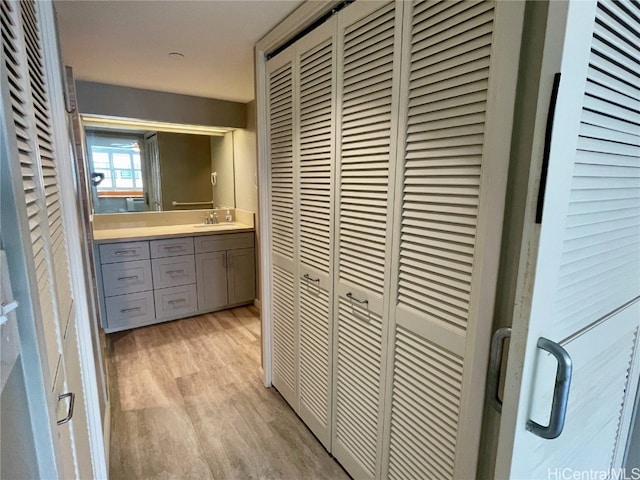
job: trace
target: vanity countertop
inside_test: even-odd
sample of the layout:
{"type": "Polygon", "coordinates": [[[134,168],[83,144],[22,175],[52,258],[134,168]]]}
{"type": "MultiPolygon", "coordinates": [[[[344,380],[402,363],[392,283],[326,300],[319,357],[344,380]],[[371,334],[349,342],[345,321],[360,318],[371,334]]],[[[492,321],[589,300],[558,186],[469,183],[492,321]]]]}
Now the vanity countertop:
{"type": "Polygon", "coordinates": [[[176,237],[218,234],[254,231],[254,227],[248,224],[238,222],[224,223],[214,224],[186,224],[154,226],[115,228],[94,230],[93,235],[94,242],[99,243],[122,241],[129,241],[159,239],[176,237]]]}

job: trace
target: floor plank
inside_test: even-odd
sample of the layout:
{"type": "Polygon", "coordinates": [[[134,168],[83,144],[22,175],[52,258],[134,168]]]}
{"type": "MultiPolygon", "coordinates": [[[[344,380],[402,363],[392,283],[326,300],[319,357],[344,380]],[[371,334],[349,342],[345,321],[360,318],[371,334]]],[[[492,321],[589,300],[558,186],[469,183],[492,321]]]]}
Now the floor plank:
{"type": "Polygon", "coordinates": [[[331,479],[345,480],[349,477],[324,449],[277,392],[262,385],[260,342],[260,322],[255,307],[243,307],[108,335],[107,341],[112,417],[111,432],[110,479],[202,479],[229,480],[262,479],[266,480],[331,479]]]}

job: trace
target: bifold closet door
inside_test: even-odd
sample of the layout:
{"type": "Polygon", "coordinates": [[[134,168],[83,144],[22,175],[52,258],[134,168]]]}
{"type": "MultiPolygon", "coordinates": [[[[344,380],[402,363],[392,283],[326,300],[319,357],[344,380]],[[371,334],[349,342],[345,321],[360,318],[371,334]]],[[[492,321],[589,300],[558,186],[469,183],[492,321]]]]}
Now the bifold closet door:
{"type": "Polygon", "coordinates": [[[389,364],[383,477],[392,479],[475,478],[500,245],[521,32],[524,6],[516,2],[428,2],[406,2],[404,16],[399,155],[395,213],[391,329],[390,336],[393,349],[389,364]]]}
{"type": "Polygon", "coordinates": [[[333,297],[333,183],[335,112],[335,45],[336,17],[316,29],[268,62],[269,83],[271,184],[273,320],[273,384],[324,445],[330,450],[331,402],[331,348],[333,297]]]}
{"type": "Polygon", "coordinates": [[[270,208],[271,217],[270,254],[272,268],[271,273],[272,297],[272,383],[292,407],[298,412],[298,357],[297,340],[298,336],[297,263],[298,252],[296,227],[298,223],[296,191],[297,192],[294,161],[294,48],[290,47],[267,63],[269,138],[270,182],[271,201],[270,208]]]}
{"type": "Polygon", "coordinates": [[[299,415],[326,448],[330,450],[331,402],[331,352],[333,297],[333,184],[335,110],[335,39],[337,18],[333,17],[296,43],[297,83],[296,93],[297,99],[294,115],[298,122],[297,151],[298,224],[299,324],[299,415]]]}
{"type": "Polygon", "coordinates": [[[338,13],[338,95],[336,181],[336,274],[334,316],[336,323],[334,335],[334,424],[332,453],[355,479],[375,478],[380,475],[382,452],[382,413],[387,336],[387,314],[388,300],[391,224],[388,220],[393,199],[392,184],[396,123],[398,103],[397,89],[400,60],[400,27],[402,2],[356,2],[338,13]]]}

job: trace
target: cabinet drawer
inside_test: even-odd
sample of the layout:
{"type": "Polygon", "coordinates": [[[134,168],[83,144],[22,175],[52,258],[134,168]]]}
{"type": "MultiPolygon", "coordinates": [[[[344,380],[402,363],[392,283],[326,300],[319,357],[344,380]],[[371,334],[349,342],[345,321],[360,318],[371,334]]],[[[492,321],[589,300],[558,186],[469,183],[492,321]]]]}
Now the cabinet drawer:
{"type": "Polygon", "coordinates": [[[158,258],[192,254],[194,253],[194,245],[193,240],[190,236],[185,238],[180,238],[150,241],[150,248],[151,258],[158,258]]]}
{"type": "Polygon", "coordinates": [[[187,285],[178,287],[159,289],[154,292],[156,316],[157,320],[176,318],[187,316],[192,313],[195,314],[197,310],[197,306],[196,285],[187,285]]]}
{"type": "Polygon", "coordinates": [[[195,283],[196,279],[194,259],[194,255],[184,255],[186,256],[168,257],[166,258],[152,259],[152,268],[154,288],[166,288],[195,283]]]}
{"type": "Polygon", "coordinates": [[[107,318],[107,328],[134,327],[138,324],[144,324],[152,322],[155,318],[154,303],[154,297],[152,291],[122,295],[105,299],[107,318]]]}
{"type": "Polygon", "coordinates": [[[244,233],[222,234],[203,236],[199,236],[194,238],[196,253],[203,253],[210,252],[254,247],[254,232],[246,232],[244,233]]]}
{"type": "Polygon", "coordinates": [[[124,243],[105,244],[99,246],[100,260],[102,264],[107,264],[116,262],[120,262],[132,260],[141,260],[150,258],[149,246],[149,242],[122,242],[124,243]]]}
{"type": "Polygon", "coordinates": [[[151,290],[153,288],[151,267],[149,259],[137,261],[107,264],[102,266],[102,274],[105,297],[108,297],[151,290]]]}

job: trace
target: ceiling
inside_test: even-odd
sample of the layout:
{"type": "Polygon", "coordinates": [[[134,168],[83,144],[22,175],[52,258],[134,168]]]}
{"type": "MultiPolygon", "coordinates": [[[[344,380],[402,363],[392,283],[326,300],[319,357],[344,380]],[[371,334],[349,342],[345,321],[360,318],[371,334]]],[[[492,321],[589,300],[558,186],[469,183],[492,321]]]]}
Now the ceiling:
{"type": "Polygon", "coordinates": [[[75,79],[235,101],[245,103],[254,99],[253,68],[253,47],[256,42],[303,2],[296,0],[239,0],[171,1],[74,0],[54,2],[58,17],[58,25],[64,63],[73,67],[75,79]],[[181,52],[185,58],[170,58],[169,52],[181,52]]]}

